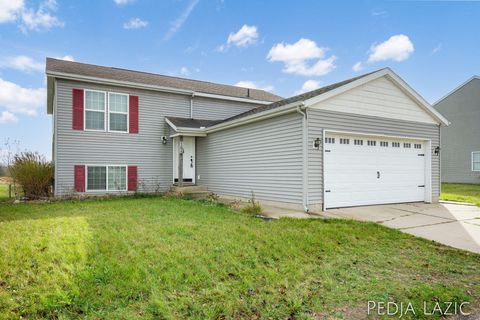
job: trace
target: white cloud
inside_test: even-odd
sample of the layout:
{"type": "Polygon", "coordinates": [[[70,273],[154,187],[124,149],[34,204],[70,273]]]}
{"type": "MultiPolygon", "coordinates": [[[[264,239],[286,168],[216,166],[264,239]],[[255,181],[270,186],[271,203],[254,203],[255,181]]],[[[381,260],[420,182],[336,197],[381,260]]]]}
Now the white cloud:
{"type": "Polygon", "coordinates": [[[371,46],[369,55],[368,62],[372,62],[390,60],[398,61],[399,62],[408,59],[410,55],[414,52],[414,47],[408,36],[401,34],[392,36],[387,40],[379,44],[371,46]]]}
{"type": "Polygon", "coordinates": [[[4,111],[0,113],[0,124],[13,123],[14,123],[18,122],[18,118],[12,113],[8,111],[4,111]]]}
{"type": "Polygon", "coordinates": [[[431,54],[433,55],[439,52],[442,48],[442,44],[441,43],[439,44],[432,50],[431,54]]]}
{"type": "Polygon", "coordinates": [[[30,57],[22,55],[19,56],[11,57],[0,60],[0,68],[9,68],[18,70],[26,72],[39,71],[44,71],[44,63],[36,61],[30,57]]]}
{"type": "Polygon", "coordinates": [[[358,62],[356,63],[352,66],[352,70],[355,72],[358,72],[364,69],[363,63],[362,62],[358,62]]]}
{"type": "Polygon", "coordinates": [[[256,26],[252,26],[244,25],[235,33],[230,33],[227,40],[227,45],[234,45],[238,47],[246,47],[250,45],[255,43],[258,39],[259,36],[258,31],[256,26]]]}
{"type": "Polygon", "coordinates": [[[307,92],[312,91],[316,89],[320,88],[320,82],[316,80],[309,80],[305,81],[300,90],[297,91],[296,94],[301,94],[307,92]]]}
{"type": "Polygon", "coordinates": [[[199,0],[191,0],[188,5],[178,18],[171,23],[171,26],[167,33],[165,34],[164,39],[166,41],[173,37],[176,32],[181,28],[188,18],[194,9],[197,4],[198,4],[199,0]]]}
{"type": "Polygon", "coordinates": [[[66,55],[62,57],[55,57],[58,59],[67,61],[74,62],[75,60],[73,56],[71,55],[66,55]]]}
{"type": "Polygon", "coordinates": [[[60,27],[64,25],[64,23],[51,13],[55,11],[57,6],[56,0],[46,0],[40,3],[39,7],[35,11],[32,7],[27,7],[24,0],[0,0],[0,23],[13,22],[17,22],[20,28],[23,32],[34,31],[43,31],[48,30],[54,27],[60,27]]]}
{"type": "Polygon", "coordinates": [[[126,29],[137,29],[146,27],[148,24],[148,22],[140,19],[141,18],[133,18],[123,24],[123,28],[126,29]]]}
{"type": "Polygon", "coordinates": [[[123,6],[134,2],[136,0],[114,0],[115,4],[118,6],[123,6]]]}
{"type": "Polygon", "coordinates": [[[383,10],[379,11],[375,11],[375,10],[371,12],[371,16],[387,16],[388,14],[388,12],[383,10]]]}
{"type": "Polygon", "coordinates": [[[186,67],[184,66],[180,68],[180,74],[185,76],[189,76],[191,73],[189,69],[186,67]]]}
{"type": "Polygon", "coordinates": [[[283,71],[286,73],[298,74],[308,76],[321,76],[329,73],[336,67],[334,63],[337,58],[333,55],[328,58],[324,59],[328,48],[322,47],[318,47],[314,41],[302,38],[293,44],[278,43],[271,48],[266,58],[271,62],[279,61],[284,63],[284,67],[283,71]],[[312,64],[308,64],[308,61],[313,59],[319,59],[312,64]]]}
{"type": "Polygon", "coordinates": [[[24,0],[0,0],[0,23],[11,22],[15,21],[17,19],[20,12],[24,7],[24,0]]]}
{"type": "Polygon", "coordinates": [[[264,86],[260,86],[254,82],[252,81],[247,80],[243,80],[241,81],[240,81],[233,85],[235,85],[236,86],[253,89],[257,89],[267,91],[273,91],[274,89],[275,88],[271,85],[264,86]]]}
{"type": "Polygon", "coordinates": [[[37,114],[37,110],[45,105],[46,99],[46,92],[45,88],[29,89],[31,88],[24,88],[14,83],[0,79],[0,106],[8,110],[9,112],[17,114],[24,114],[34,116],[37,114]]]}

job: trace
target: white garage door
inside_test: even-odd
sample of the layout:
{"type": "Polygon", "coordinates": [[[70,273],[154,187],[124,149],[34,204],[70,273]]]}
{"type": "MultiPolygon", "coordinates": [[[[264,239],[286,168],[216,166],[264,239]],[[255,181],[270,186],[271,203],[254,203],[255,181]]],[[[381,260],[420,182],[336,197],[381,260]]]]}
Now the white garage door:
{"type": "Polygon", "coordinates": [[[324,138],[325,158],[324,170],[325,174],[325,200],[327,208],[331,208],[364,205],[424,201],[425,197],[425,141],[356,135],[326,134],[324,138]]]}

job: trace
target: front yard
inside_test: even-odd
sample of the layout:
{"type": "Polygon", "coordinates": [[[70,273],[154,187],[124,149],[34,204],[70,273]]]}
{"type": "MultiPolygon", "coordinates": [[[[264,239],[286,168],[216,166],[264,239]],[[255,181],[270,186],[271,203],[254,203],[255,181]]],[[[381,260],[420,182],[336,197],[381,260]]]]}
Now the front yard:
{"type": "Polygon", "coordinates": [[[365,317],[368,300],[413,303],[420,311],[425,300],[430,305],[436,301],[470,301],[470,310],[480,310],[480,256],[446,247],[371,223],[324,219],[264,221],[244,214],[236,213],[220,205],[168,198],[150,198],[146,197],[43,204],[0,205],[0,318],[78,318],[101,319],[163,318],[172,319],[242,318],[305,319],[328,314],[348,319],[365,317]]]}
{"type": "Polygon", "coordinates": [[[442,191],[441,200],[455,201],[460,202],[465,202],[472,203],[480,207],[480,184],[464,184],[446,183],[442,183],[442,191]]]}

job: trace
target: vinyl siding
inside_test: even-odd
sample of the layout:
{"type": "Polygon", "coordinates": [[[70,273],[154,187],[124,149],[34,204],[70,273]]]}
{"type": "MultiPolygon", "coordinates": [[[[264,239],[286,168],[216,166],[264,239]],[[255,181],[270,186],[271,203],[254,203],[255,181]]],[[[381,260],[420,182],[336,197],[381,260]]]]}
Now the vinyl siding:
{"type": "MultiPolygon", "coordinates": [[[[309,185],[308,187],[309,205],[323,203],[323,159],[322,150],[323,138],[322,134],[323,130],[334,130],[373,134],[388,135],[429,139],[432,141],[432,149],[439,145],[439,129],[438,125],[369,116],[314,109],[308,109],[308,158],[309,185]],[[313,147],[315,138],[320,138],[321,142],[319,151],[313,147]]],[[[439,197],[440,178],[439,161],[438,156],[432,155],[432,197],[439,197]]]]}
{"type": "Polygon", "coordinates": [[[199,97],[194,99],[193,114],[193,118],[197,119],[210,120],[220,120],[228,118],[233,116],[250,110],[256,107],[249,103],[220,100],[216,100],[199,97]]]}
{"type": "Polygon", "coordinates": [[[451,122],[450,126],[441,128],[441,137],[442,143],[441,150],[442,182],[475,183],[480,183],[480,172],[476,172],[472,171],[471,155],[472,151],[480,151],[480,79],[474,79],[437,104],[435,108],[451,122]]]}
{"type": "Polygon", "coordinates": [[[197,166],[198,184],[207,185],[209,190],[218,194],[246,198],[250,198],[252,190],[258,199],[263,200],[294,203],[302,203],[302,119],[298,112],[289,114],[213,133],[204,138],[197,138],[197,166]]]}
{"type": "MultiPolygon", "coordinates": [[[[74,177],[73,170],[75,164],[120,165],[138,165],[138,181],[140,190],[147,191],[166,191],[171,185],[173,173],[172,155],[172,143],[170,139],[166,145],[161,144],[161,136],[169,136],[170,129],[163,119],[167,116],[182,117],[190,117],[190,96],[144,90],[140,90],[64,80],[57,80],[57,104],[55,112],[56,135],[55,162],[56,194],[70,194],[73,190],[74,177]],[[99,132],[72,130],[72,88],[91,89],[125,93],[139,96],[139,134],[134,134],[107,132],[99,132]]],[[[216,118],[219,114],[223,117],[233,116],[239,112],[238,104],[234,102],[231,107],[228,101],[222,101],[218,104],[213,98],[210,104],[207,99],[203,99],[202,104],[210,106],[201,113],[207,118],[216,118]]],[[[250,104],[241,108],[253,108],[258,106],[250,104]]]]}
{"type": "Polygon", "coordinates": [[[429,114],[426,113],[421,107],[390,80],[385,77],[371,81],[332,98],[321,102],[313,106],[313,108],[320,108],[325,110],[372,116],[391,118],[402,120],[428,123],[432,124],[436,123],[429,114]]]}

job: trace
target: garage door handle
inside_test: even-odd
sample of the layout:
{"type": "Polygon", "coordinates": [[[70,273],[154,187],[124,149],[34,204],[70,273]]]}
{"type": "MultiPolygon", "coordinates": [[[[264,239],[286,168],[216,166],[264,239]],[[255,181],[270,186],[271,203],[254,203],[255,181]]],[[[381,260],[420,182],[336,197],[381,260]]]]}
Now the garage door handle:
{"type": "Polygon", "coordinates": [[[381,178],[380,177],[380,173],[381,172],[377,171],[377,179],[381,178]]]}

